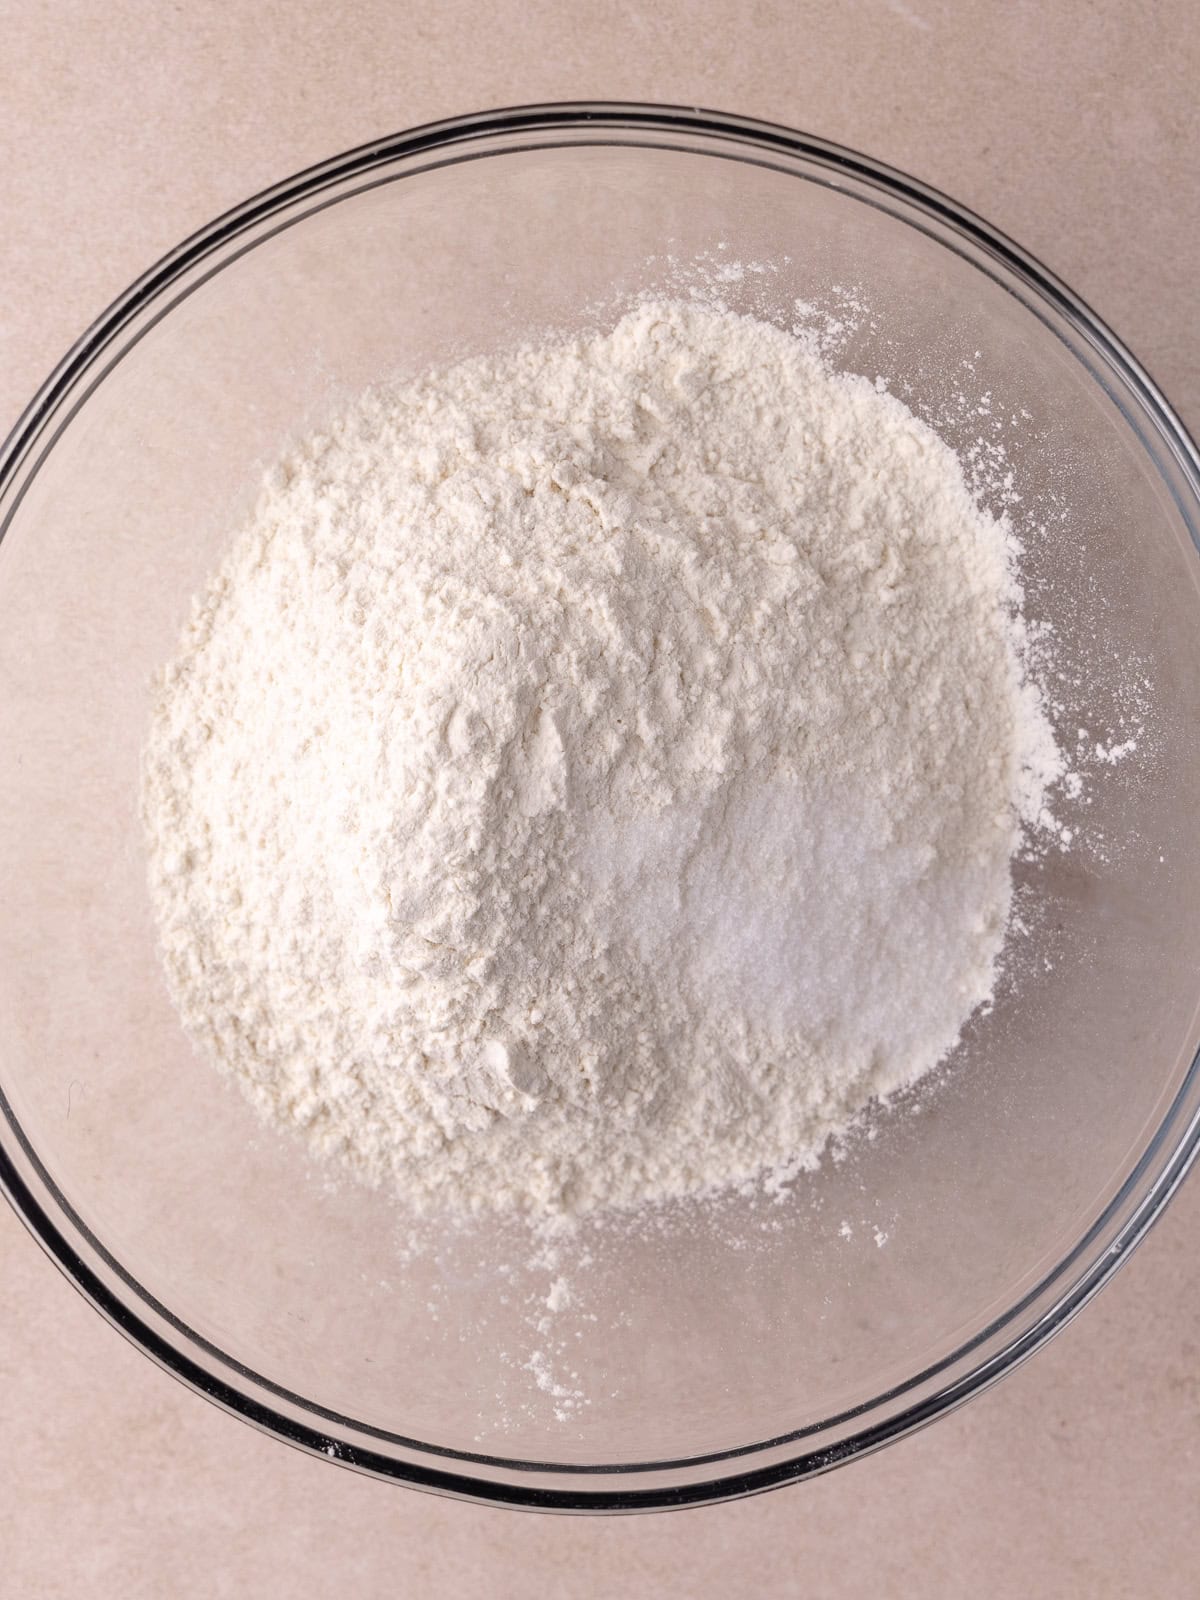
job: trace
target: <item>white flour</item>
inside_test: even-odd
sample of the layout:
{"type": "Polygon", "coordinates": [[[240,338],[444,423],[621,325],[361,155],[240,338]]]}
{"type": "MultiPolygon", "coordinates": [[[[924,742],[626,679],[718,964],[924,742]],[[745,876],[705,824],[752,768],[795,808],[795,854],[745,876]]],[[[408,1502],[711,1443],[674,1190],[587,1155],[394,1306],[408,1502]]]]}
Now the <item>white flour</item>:
{"type": "Polygon", "coordinates": [[[262,1107],[416,1205],[569,1212],[706,1190],[808,1165],[870,1097],[895,1091],[935,1066],[991,991],[1010,908],[1010,858],[1062,767],[1037,693],[1026,677],[1008,530],[975,508],[954,455],[897,400],[860,378],[832,374],[801,342],[763,322],[691,305],[644,304],[608,334],[464,364],[362,402],[329,437],[312,440],[278,472],[195,615],[158,689],[143,771],[151,882],[171,989],[190,1034],[262,1107]]]}

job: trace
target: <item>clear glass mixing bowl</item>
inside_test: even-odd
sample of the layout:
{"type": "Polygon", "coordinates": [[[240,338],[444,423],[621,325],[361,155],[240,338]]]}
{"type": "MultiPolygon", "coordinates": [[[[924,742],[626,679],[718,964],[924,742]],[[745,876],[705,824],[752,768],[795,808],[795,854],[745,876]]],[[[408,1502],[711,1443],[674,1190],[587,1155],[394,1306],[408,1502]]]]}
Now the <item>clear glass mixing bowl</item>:
{"type": "Polygon", "coordinates": [[[510,110],[420,129],[326,163],[223,216],[150,272],[90,330],[46,384],[9,440],[0,469],[0,1056],[2,1177],[13,1203],[48,1251],[105,1314],[152,1357],[219,1403],[292,1442],[377,1475],[480,1499],[567,1510],[672,1506],[743,1494],[817,1473],[905,1433],[978,1391],[1035,1349],[1103,1283],[1167,1201],[1197,1148],[1200,852],[1193,807],[1200,768],[1200,485],[1195,447],[1137,362],[1065,287],[977,218],[912,180],[818,139],[743,120],[651,107],[595,105],[510,110]],[[683,1214],[648,1232],[601,1234],[567,1308],[545,1312],[557,1268],[502,1226],[408,1250],[388,1199],[329,1179],[289,1137],[261,1128],[235,1092],[192,1055],[164,994],[145,886],[135,796],[150,673],[171,654],[186,611],[279,448],[375,379],[590,317],[592,308],[700,256],[773,267],[726,278],[729,298],[792,319],[796,302],[867,307],[845,327],[840,363],[883,379],[964,449],[980,436],[1003,443],[1028,520],[1029,610],[1054,626],[1060,730],[1083,753],[1141,727],[1137,760],[1093,763],[1082,794],[1063,808],[1081,843],[1019,867],[1029,931],[995,1010],[974,1024],[954,1070],[774,1207],[730,1201],[718,1225],[683,1214]]]}

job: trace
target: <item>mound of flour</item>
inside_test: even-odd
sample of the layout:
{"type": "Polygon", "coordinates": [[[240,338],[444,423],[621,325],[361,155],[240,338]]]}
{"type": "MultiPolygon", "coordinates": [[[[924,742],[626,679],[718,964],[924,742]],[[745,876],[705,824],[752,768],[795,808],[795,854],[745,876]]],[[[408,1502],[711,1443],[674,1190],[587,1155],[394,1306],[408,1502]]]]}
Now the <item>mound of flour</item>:
{"type": "Polygon", "coordinates": [[[861,378],[832,373],[804,344],[767,323],[687,303],[645,303],[604,334],[464,363],[362,401],[329,435],[312,439],[275,473],[158,683],[142,779],[151,884],[169,983],[188,1032],[263,1108],[417,1206],[575,1212],[716,1188],[807,1165],[868,1100],[910,1083],[938,1063],[991,992],[1010,908],[1010,859],[1062,767],[1036,688],[1027,680],[1010,535],[971,501],[955,455],[898,400],[861,378]]]}

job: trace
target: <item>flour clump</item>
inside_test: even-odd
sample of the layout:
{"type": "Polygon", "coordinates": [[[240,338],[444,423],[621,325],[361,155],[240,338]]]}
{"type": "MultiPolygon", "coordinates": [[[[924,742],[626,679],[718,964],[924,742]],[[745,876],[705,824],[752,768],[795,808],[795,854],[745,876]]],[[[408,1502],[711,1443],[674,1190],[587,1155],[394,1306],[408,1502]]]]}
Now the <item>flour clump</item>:
{"type": "Polygon", "coordinates": [[[862,378],[833,372],[803,342],[766,322],[687,302],[643,303],[609,331],[470,360],[365,399],[276,470],[157,684],[142,778],[151,888],[170,988],[189,1034],[263,1109],[414,1205],[569,1214],[710,1190],[806,1166],[873,1096],[890,1094],[936,1066],[992,991],[1011,906],[1010,860],[1062,768],[1038,692],[1028,677],[1009,529],[975,505],[953,452],[897,399],[862,378]]]}

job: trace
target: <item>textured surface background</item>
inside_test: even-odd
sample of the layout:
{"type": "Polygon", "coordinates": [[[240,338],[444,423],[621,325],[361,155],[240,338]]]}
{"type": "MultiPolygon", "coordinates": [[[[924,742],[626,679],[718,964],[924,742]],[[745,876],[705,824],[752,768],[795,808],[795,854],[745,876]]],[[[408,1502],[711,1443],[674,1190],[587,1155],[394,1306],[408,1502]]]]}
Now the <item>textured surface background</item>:
{"type": "MultiPolygon", "coordinates": [[[[1200,338],[1195,324],[1195,253],[1200,240],[1200,121],[1194,113],[1200,37],[1189,1],[829,0],[609,3],[365,0],[348,7],[282,1],[4,0],[0,4],[0,427],[6,427],[71,339],[127,282],[186,233],[271,180],[378,134],[465,110],[544,99],[607,97],[695,103],[777,119],[865,150],[951,192],[1032,249],[1088,299],[1148,365],[1194,430],[1200,429],[1200,338]]],[[[572,1521],[475,1509],[373,1483],[293,1453],[193,1397],[115,1335],[54,1270],[7,1210],[0,1210],[1,1560],[5,1595],[99,1600],[343,1593],[696,1597],[755,1593],[824,1596],[1153,1596],[1194,1592],[1194,1514],[1200,1492],[1200,1180],[1195,1178],[1130,1266],[1059,1340],[995,1391],[920,1436],[816,1483],[745,1503],[664,1518],[572,1521]]]]}

